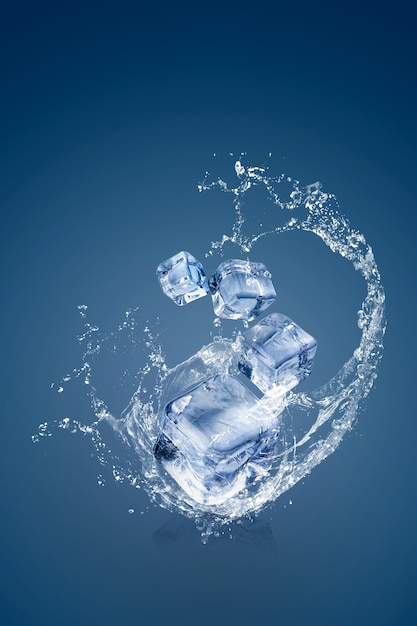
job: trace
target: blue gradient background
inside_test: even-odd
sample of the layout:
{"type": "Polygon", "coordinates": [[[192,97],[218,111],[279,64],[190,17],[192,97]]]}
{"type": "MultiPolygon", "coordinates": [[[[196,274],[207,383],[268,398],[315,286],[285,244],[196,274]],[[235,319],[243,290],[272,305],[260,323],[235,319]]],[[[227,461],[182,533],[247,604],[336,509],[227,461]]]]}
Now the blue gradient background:
{"type": "MultiPolygon", "coordinates": [[[[416,583],[415,354],[415,297],[416,47],[411,3],[400,1],[386,9],[373,2],[306,3],[197,3],[150,6],[121,2],[9,3],[1,8],[1,176],[2,332],[1,540],[1,623],[8,626],[197,624],[369,625],[414,624],[416,583]],[[185,357],[208,338],[196,335],[200,319],[211,329],[205,300],[181,311],[161,296],[153,274],[157,263],[184,247],[198,256],[232,223],[225,196],[198,193],[196,187],[218,153],[222,174],[233,164],[227,153],[246,151],[252,164],[258,164],[272,151],[277,173],[283,170],[307,183],[319,180],[338,197],[342,210],[371,243],[386,287],[388,328],[385,353],[377,382],[357,425],[340,449],[233,541],[217,540],[203,546],[193,524],[149,504],[146,494],[108,481],[104,490],[97,486],[98,465],[85,439],[61,435],[39,447],[29,439],[41,422],[67,416],[89,420],[88,410],[77,405],[77,397],[53,394],[48,387],[79,362],[77,304],[86,303],[103,330],[112,330],[128,307],[142,306],[146,315],[170,315],[165,341],[173,360],[185,357]],[[127,509],[146,510],[146,515],[128,515],[127,509]]],[[[289,241],[260,249],[261,260],[271,264],[283,306],[278,307],[319,337],[321,349],[316,381],[331,375],[355,347],[358,335],[354,319],[364,291],[358,276],[317,242],[289,241]],[[293,275],[279,277],[287,263],[293,275]]]]}

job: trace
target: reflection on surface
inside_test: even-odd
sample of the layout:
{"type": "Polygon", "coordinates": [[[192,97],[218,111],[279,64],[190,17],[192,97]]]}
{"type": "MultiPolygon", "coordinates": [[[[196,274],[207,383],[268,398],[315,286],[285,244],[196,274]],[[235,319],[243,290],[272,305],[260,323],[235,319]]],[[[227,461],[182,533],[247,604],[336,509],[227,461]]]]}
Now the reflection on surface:
{"type": "MultiPolygon", "coordinates": [[[[217,541],[235,542],[240,545],[249,546],[255,550],[269,552],[277,550],[275,539],[269,524],[264,522],[261,518],[251,520],[245,519],[228,524],[227,529],[222,529],[214,535],[217,541]]],[[[155,543],[163,547],[174,544],[178,545],[191,544],[197,536],[196,527],[192,520],[185,518],[184,516],[176,515],[168,522],[159,528],[153,533],[152,538],[155,543]]]]}

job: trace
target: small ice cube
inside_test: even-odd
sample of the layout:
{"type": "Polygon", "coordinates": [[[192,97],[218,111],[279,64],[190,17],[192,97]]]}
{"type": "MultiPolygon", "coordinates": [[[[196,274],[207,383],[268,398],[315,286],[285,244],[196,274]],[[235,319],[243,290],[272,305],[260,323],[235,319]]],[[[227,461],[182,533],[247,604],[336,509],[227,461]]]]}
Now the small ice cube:
{"type": "Polygon", "coordinates": [[[166,260],[157,267],[157,276],[163,292],[178,305],[181,306],[200,298],[206,296],[209,291],[208,282],[202,264],[192,255],[186,251],[182,251],[166,260]]]}
{"type": "Polygon", "coordinates": [[[154,453],[165,469],[187,494],[200,503],[209,505],[222,503],[265,474],[271,467],[278,429],[275,419],[266,418],[264,412],[258,414],[254,408],[259,399],[241,382],[231,375],[215,375],[169,403],[165,408],[161,432],[154,448],[154,453]]]}
{"type": "Polygon", "coordinates": [[[263,263],[232,259],[221,263],[209,280],[209,284],[212,295],[213,305],[216,316],[227,319],[252,321],[263,311],[272,304],[276,297],[276,293],[270,275],[263,263]]]}
{"type": "Polygon", "coordinates": [[[286,316],[279,313],[273,313],[244,333],[243,348],[239,363],[239,368],[261,391],[265,393],[275,386],[282,385],[283,394],[291,389],[310,374],[317,347],[317,343],[315,339],[286,316]]]}

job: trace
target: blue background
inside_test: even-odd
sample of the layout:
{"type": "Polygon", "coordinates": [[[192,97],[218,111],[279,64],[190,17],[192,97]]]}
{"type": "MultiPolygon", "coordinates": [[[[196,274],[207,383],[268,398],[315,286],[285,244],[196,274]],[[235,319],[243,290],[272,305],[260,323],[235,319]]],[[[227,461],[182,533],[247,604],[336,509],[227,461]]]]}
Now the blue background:
{"type": "MultiPolygon", "coordinates": [[[[388,8],[368,0],[358,3],[181,3],[146,6],[122,0],[118,2],[11,3],[1,8],[1,173],[2,335],[1,540],[1,622],[10,626],[180,624],[279,623],[285,625],[414,624],[416,583],[415,358],[415,296],[416,46],[411,3],[400,0],[388,8]],[[283,170],[307,183],[319,180],[338,197],[343,211],[372,244],[387,294],[388,329],[380,375],[356,427],[337,452],[232,541],[223,538],[203,546],[193,524],[150,504],[146,494],[108,480],[104,490],[97,486],[98,465],[87,440],[64,433],[37,447],[30,440],[40,422],[68,416],[88,422],[89,410],[73,395],[53,394],[48,386],[80,362],[76,334],[81,331],[76,305],[87,304],[95,321],[109,333],[128,307],[142,306],[145,318],[159,312],[171,321],[165,336],[172,365],[208,339],[196,335],[201,319],[211,332],[205,299],[181,311],[161,296],[153,272],[157,264],[184,247],[199,257],[231,224],[230,197],[197,193],[206,169],[233,172],[229,152],[247,151],[249,163],[260,164],[272,151],[278,173],[283,170]]],[[[359,277],[319,243],[307,241],[306,247],[289,238],[284,247],[260,247],[259,260],[269,262],[287,314],[294,309],[299,323],[320,336],[321,353],[317,379],[334,373],[358,342],[354,319],[364,293],[359,277]]],[[[124,404],[114,383],[114,406],[124,404]]],[[[128,368],[135,368],[134,358],[126,356],[128,368]]]]}

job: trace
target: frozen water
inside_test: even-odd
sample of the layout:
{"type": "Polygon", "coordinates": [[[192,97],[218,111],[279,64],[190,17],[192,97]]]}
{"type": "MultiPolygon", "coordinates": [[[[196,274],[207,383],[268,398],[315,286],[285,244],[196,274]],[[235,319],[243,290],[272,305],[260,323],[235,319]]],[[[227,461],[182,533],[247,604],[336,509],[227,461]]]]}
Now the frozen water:
{"type": "Polygon", "coordinates": [[[264,393],[278,385],[282,386],[283,393],[287,392],[310,374],[317,345],[316,340],[285,315],[278,313],[273,313],[262,320],[244,334],[243,349],[238,368],[264,393]]]}
{"type": "Polygon", "coordinates": [[[271,466],[276,437],[278,431],[276,420],[259,413],[254,408],[259,399],[237,379],[229,375],[215,375],[166,405],[162,429],[154,449],[154,454],[168,472],[189,496],[201,504],[220,504],[240,491],[249,483],[266,474],[271,466]]]}
{"type": "Polygon", "coordinates": [[[209,291],[208,282],[202,264],[192,255],[186,251],[182,251],[160,264],[157,268],[157,276],[163,292],[178,305],[182,306],[202,297],[206,296],[209,291]]]}
{"type": "Polygon", "coordinates": [[[272,304],[276,297],[276,293],[270,275],[263,263],[232,259],[221,263],[209,281],[215,313],[217,317],[238,320],[252,321],[263,311],[272,304]]]}
{"type": "MultiPolygon", "coordinates": [[[[192,390],[215,375],[235,375],[242,350],[242,335],[230,340],[221,336],[222,326],[212,344],[204,346],[185,362],[170,367],[156,328],[160,322],[145,322],[140,308],[126,310],[125,318],[115,330],[105,334],[91,318],[85,304],[78,307],[85,328],[77,338],[82,351],[81,363],[52,387],[59,393],[74,384],[92,409],[92,420],[63,419],[41,424],[33,440],[42,445],[61,429],[89,438],[102,471],[98,477],[98,484],[103,485],[107,478],[146,490],[151,500],[170,511],[181,513],[195,521],[205,543],[211,534],[219,536],[227,525],[256,515],[302,480],[335,451],[357,421],[358,413],[376,380],[383,352],[383,341],[386,323],[384,290],[373,252],[363,234],[353,228],[341,213],[335,196],[321,189],[320,182],[305,186],[283,174],[273,175],[269,169],[270,165],[254,166],[238,161],[236,165],[236,184],[226,183],[222,177],[208,175],[199,186],[201,192],[226,194],[234,202],[235,219],[229,230],[221,232],[206,253],[206,258],[222,260],[224,251],[233,245],[233,255],[244,256],[268,236],[272,245],[279,245],[284,234],[289,233],[316,237],[334,253],[348,262],[363,279],[367,294],[358,309],[359,342],[342,367],[326,382],[311,391],[283,394],[279,384],[263,395],[247,412],[252,416],[257,411],[263,429],[275,433],[279,429],[273,451],[264,453],[265,466],[258,451],[237,474],[240,478],[255,460],[258,472],[273,462],[265,477],[224,501],[216,500],[214,486],[208,491],[202,484],[209,470],[204,465],[202,478],[191,478],[188,493],[179,487],[164,466],[174,468],[174,462],[155,459],[154,446],[159,434],[164,407],[170,399],[184,397],[184,390],[192,390]],[[122,359],[123,373],[120,387],[127,390],[130,382],[135,390],[122,413],[114,409],[114,392],[110,394],[101,378],[103,373],[102,360],[105,355],[122,359]],[[256,232],[248,228],[247,216],[256,212],[251,191],[256,186],[270,202],[272,224],[256,232]],[[143,344],[137,338],[142,337],[148,350],[147,358],[138,368],[125,368],[126,345],[136,350],[143,344]],[[120,437],[122,449],[115,452],[115,443],[108,426],[120,437]],[[286,183],[293,189],[288,197],[286,183]],[[197,502],[198,494],[204,502],[197,502]]],[[[186,461],[190,456],[188,447],[175,461],[189,470],[186,461]]],[[[252,373],[260,373],[262,360],[253,358],[250,364],[252,373]]],[[[227,495],[235,492],[228,483],[217,492],[227,495]]],[[[113,367],[106,373],[114,379],[113,367]]]]}

